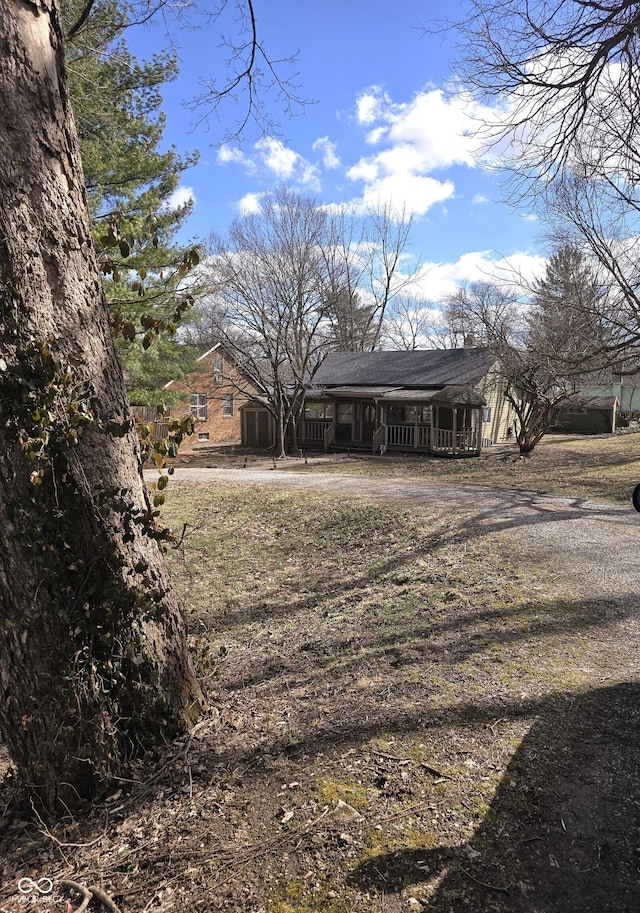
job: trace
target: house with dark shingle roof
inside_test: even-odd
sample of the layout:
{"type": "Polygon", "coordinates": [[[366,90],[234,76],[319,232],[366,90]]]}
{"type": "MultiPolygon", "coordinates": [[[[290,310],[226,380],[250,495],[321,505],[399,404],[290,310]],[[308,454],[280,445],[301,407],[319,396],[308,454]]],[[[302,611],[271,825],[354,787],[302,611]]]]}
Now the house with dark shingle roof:
{"type": "Polygon", "coordinates": [[[479,455],[482,447],[510,437],[513,429],[511,407],[504,397],[500,377],[495,370],[495,358],[483,347],[443,350],[385,351],[329,354],[318,370],[306,395],[304,409],[298,427],[298,443],[305,449],[318,448],[326,450],[347,449],[374,452],[398,451],[451,456],[479,455]]]}

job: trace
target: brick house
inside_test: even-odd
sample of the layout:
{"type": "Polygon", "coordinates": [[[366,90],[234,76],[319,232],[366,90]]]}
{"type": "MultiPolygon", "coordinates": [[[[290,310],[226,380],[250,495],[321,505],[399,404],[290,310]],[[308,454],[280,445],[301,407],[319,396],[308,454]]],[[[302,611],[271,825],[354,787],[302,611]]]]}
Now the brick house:
{"type": "Polygon", "coordinates": [[[185,394],[184,404],[172,409],[172,417],[179,417],[189,412],[196,417],[196,426],[194,434],[184,440],[180,447],[181,455],[194,452],[215,445],[239,445],[241,441],[241,407],[261,393],[256,386],[237,366],[219,342],[197,359],[198,368],[181,379],[169,381],[164,387],[185,394]]]}

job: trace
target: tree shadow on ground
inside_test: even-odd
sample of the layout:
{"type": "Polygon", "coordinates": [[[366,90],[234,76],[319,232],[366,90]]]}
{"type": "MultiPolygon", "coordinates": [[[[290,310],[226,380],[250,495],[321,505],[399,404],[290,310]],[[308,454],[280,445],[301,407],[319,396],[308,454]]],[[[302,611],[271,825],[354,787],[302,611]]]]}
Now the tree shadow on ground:
{"type": "Polygon", "coordinates": [[[357,885],[389,894],[411,885],[423,888],[426,908],[433,913],[455,913],[470,910],[497,913],[636,913],[640,907],[640,848],[638,838],[640,819],[640,764],[638,752],[640,725],[640,685],[628,683],[588,692],[571,702],[552,700],[541,706],[539,718],[510,762],[484,820],[469,843],[461,848],[409,849],[381,855],[360,865],[352,876],[357,885]]]}

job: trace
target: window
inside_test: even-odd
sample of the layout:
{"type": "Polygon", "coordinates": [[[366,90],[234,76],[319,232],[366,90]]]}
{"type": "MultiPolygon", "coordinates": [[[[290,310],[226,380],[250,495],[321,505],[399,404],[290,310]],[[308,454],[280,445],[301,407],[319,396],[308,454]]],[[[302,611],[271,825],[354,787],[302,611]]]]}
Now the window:
{"type": "Polygon", "coordinates": [[[206,394],[200,393],[190,393],[190,413],[195,416],[199,420],[207,420],[207,398],[206,394]]]}
{"type": "Polygon", "coordinates": [[[340,424],[351,424],[353,420],[353,405],[349,403],[339,403],[337,406],[337,422],[340,424]]]}
{"type": "Polygon", "coordinates": [[[419,411],[420,407],[414,406],[406,406],[392,404],[388,405],[387,420],[389,424],[414,424],[419,418],[419,411]]]}
{"type": "Polygon", "coordinates": [[[314,403],[310,402],[305,404],[305,419],[310,420],[333,420],[333,403],[314,403]]]}
{"type": "Polygon", "coordinates": [[[483,423],[487,423],[491,421],[491,407],[488,406],[484,406],[482,412],[482,419],[483,423]]]}
{"type": "Polygon", "coordinates": [[[229,417],[233,416],[233,394],[224,394],[222,397],[222,411],[223,417],[229,417]]]}
{"type": "Polygon", "coordinates": [[[208,432],[206,433],[199,433],[198,436],[198,440],[199,442],[204,441],[209,441],[209,434],[208,432]]]}
{"type": "Polygon", "coordinates": [[[353,403],[338,403],[336,410],[336,440],[340,442],[349,442],[352,440],[353,426],[353,403]]]}
{"type": "Polygon", "coordinates": [[[223,382],[223,357],[220,353],[213,356],[213,372],[214,382],[220,384],[223,382]]]}

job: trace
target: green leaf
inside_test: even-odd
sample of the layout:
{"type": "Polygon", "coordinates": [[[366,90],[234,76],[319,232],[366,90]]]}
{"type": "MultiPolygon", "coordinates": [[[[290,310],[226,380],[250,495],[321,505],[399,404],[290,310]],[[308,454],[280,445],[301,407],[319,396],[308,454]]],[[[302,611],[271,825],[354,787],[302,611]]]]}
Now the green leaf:
{"type": "Polygon", "coordinates": [[[128,258],[131,252],[130,246],[126,240],[120,239],[119,246],[120,252],[123,258],[128,258]]]}

